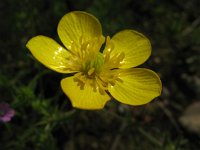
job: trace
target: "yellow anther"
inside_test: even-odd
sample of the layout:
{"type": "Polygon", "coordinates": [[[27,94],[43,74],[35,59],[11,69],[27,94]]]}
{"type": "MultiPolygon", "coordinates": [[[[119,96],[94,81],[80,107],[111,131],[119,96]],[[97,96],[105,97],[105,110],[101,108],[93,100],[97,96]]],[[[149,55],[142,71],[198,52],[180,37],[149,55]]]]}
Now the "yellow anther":
{"type": "Polygon", "coordinates": [[[88,75],[92,75],[95,71],[95,68],[91,68],[88,72],[88,75]]]}

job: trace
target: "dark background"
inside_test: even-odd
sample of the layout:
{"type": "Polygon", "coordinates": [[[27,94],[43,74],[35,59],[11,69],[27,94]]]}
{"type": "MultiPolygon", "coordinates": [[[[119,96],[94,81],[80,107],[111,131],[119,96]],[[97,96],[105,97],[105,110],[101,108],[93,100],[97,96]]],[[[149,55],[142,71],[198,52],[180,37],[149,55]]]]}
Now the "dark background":
{"type": "MultiPolygon", "coordinates": [[[[180,118],[184,113],[187,107],[200,101],[200,36],[200,0],[194,0],[94,0],[5,0],[0,0],[0,101],[9,103],[15,109],[16,114],[10,123],[0,123],[0,150],[84,150],[198,150],[200,145],[200,138],[199,136],[200,126],[195,126],[197,130],[180,122],[180,118]],[[44,35],[49,36],[60,42],[57,33],[57,25],[62,16],[68,12],[75,10],[82,10],[91,13],[97,17],[102,24],[104,35],[112,35],[117,32],[124,29],[133,29],[142,33],[148,37],[152,43],[153,51],[150,58],[142,67],[146,67],[155,71],[160,75],[163,85],[162,95],[149,104],[137,107],[121,104],[116,101],[110,101],[103,110],[97,111],[89,111],[73,109],[69,101],[60,88],[60,81],[65,75],[59,74],[47,69],[33,58],[28,50],[25,46],[27,41],[32,37],[38,35],[44,35]]],[[[200,112],[196,116],[200,118],[200,112]]]]}

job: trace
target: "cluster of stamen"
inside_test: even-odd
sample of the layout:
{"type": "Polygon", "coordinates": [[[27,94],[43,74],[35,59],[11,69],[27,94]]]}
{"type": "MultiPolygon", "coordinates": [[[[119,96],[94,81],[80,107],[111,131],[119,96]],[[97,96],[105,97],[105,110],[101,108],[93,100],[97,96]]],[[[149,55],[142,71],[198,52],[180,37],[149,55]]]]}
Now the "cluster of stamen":
{"type": "Polygon", "coordinates": [[[101,94],[105,94],[109,84],[114,86],[114,85],[116,81],[121,81],[119,77],[118,76],[120,72],[119,67],[123,64],[123,60],[125,56],[124,53],[121,53],[113,55],[111,54],[113,49],[114,49],[114,45],[111,41],[109,37],[106,38],[106,44],[103,53],[100,53],[99,51],[102,45],[105,41],[105,38],[102,36],[103,37],[95,38],[90,41],[84,42],[86,41],[82,38],[81,37],[79,46],[72,43],[72,45],[70,51],[72,55],[72,57],[68,58],[67,63],[69,70],[79,72],[74,75],[74,80],[80,88],[80,89],[84,89],[85,84],[90,85],[92,88],[94,92],[100,92],[101,94]]]}

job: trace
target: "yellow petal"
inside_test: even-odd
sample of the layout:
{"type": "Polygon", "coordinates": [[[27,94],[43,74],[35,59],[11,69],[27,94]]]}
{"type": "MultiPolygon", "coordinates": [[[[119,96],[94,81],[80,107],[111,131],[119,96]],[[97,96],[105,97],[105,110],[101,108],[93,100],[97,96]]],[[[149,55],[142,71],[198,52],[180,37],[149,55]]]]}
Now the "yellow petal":
{"type": "Polygon", "coordinates": [[[81,40],[87,41],[92,39],[95,37],[100,37],[102,33],[102,30],[101,25],[98,19],[92,15],[88,13],[80,11],[75,11],[68,13],[64,16],[63,16],[58,25],[58,30],[57,28],[58,34],[59,36],[64,45],[71,51],[72,43],[76,45],[74,46],[80,48],[81,40]]]}
{"type": "Polygon", "coordinates": [[[154,72],[150,70],[142,68],[133,68],[129,69],[124,69],[124,71],[119,76],[122,81],[117,81],[115,85],[113,86],[109,86],[109,89],[108,89],[112,96],[117,100],[123,103],[133,105],[140,105],[145,104],[149,102],[156,97],[160,95],[162,87],[161,82],[157,74],[154,72]]]}
{"type": "Polygon", "coordinates": [[[47,67],[51,69],[60,73],[68,73],[73,72],[68,70],[66,60],[69,56],[70,58],[70,53],[64,48],[57,43],[57,42],[50,38],[45,36],[40,35],[35,37],[34,37],[27,42],[26,46],[31,52],[34,57],[40,62],[47,67]]]}
{"type": "Polygon", "coordinates": [[[74,81],[74,77],[67,77],[61,81],[61,85],[62,89],[64,92],[70,99],[72,103],[73,107],[84,109],[101,109],[103,108],[105,104],[110,98],[106,93],[103,95],[102,95],[98,92],[94,92],[91,86],[86,84],[85,83],[84,89],[80,89],[80,86],[77,85],[77,82],[74,81]]]}
{"type": "Polygon", "coordinates": [[[113,37],[111,40],[114,45],[114,48],[111,54],[111,56],[113,56],[122,52],[126,53],[125,54],[125,57],[123,63],[123,65],[119,68],[128,68],[137,66],[143,63],[147,60],[151,53],[151,45],[149,40],[143,35],[133,30],[126,30],[119,32],[113,36],[113,37]]]}

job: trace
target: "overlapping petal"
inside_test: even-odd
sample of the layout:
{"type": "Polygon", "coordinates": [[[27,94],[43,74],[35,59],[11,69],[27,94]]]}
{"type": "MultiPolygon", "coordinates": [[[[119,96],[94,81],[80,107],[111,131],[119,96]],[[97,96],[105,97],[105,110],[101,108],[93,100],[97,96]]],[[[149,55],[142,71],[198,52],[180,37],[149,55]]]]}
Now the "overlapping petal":
{"type": "Polygon", "coordinates": [[[61,81],[61,85],[62,89],[64,92],[70,99],[72,103],[73,107],[85,109],[101,109],[103,108],[105,104],[110,98],[106,93],[103,95],[98,92],[94,92],[91,86],[86,84],[85,83],[84,89],[81,89],[80,86],[77,85],[77,82],[74,81],[74,77],[67,77],[61,81]]]}
{"type": "Polygon", "coordinates": [[[67,13],[60,21],[58,25],[58,34],[61,40],[66,47],[70,50],[72,49],[72,43],[76,46],[74,47],[80,48],[81,44],[81,40],[86,41],[88,41],[96,37],[100,37],[102,34],[102,30],[101,25],[97,18],[90,14],[85,12],[77,11],[72,11],[74,12],[67,13]]]}
{"type": "Polygon", "coordinates": [[[69,56],[70,58],[70,53],[64,48],[55,41],[52,39],[48,37],[40,35],[40,36],[33,37],[33,38],[29,40],[26,46],[31,52],[34,57],[40,62],[47,67],[55,71],[62,73],[67,73],[72,72],[67,69],[66,60],[69,56]]]}
{"type": "Polygon", "coordinates": [[[161,82],[157,74],[154,72],[150,70],[142,68],[132,68],[130,69],[124,69],[124,70],[119,76],[119,78],[123,81],[117,81],[115,85],[113,86],[109,86],[109,89],[108,89],[112,96],[117,100],[123,103],[133,105],[140,105],[145,104],[149,102],[154,98],[160,95],[161,91],[161,86],[162,88],[161,82]]]}
{"type": "Polygon", "coordinates": [[[119,68],[129,68],[137,66],[143,63],[147,60],[151,53],[151,45],[148,39],[143,35],[133,30],[126,30],[119,32],[112,37],[111,41],[113,42],[114,46],[114,48],[111,54],[113,56],[123,52],[125,53],[125,57],[123,63],[123,65],[119,68]]]}

